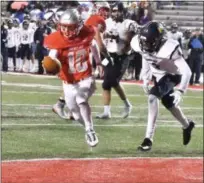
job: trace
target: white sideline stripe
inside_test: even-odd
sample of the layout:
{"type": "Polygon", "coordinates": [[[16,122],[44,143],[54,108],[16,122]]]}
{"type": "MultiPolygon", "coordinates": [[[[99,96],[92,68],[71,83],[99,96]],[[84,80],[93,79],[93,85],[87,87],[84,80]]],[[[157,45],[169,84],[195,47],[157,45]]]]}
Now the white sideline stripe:
{"type": "MultiPolygon", "coordinates": [[[[55,95],[55,94],[59,95],[59,92],[52,92],[46,91],[48,92],[44,92],[38,91],[40,92],[26,91],[13,91],[7,90],[3,90],[1,91],[7,93],[11,93],[24,94],[22,93],[31,94],[42,94],[55,95]]],[[[127,94],[128,97],[143,97],[147,98],[147,95],[143,94],[145,95],[133,94],[127,94]]],[[[203,99],[203,96],[183,96],[183,98],[188,98],[199,99],[203,99]]],[[[103,95],[99,93],[95,93],[95,94],[92,95],[94,96],[101,96],[103,95]]],[[[113,94],[110,96],[117,97],[119,96],[115,94],[113,94]]]]}
{"type": "MultiPolygon", "coordinates": [[[[2,106],[24,106],[39,107],[51,107],[54,105],[40,104],[10,104],[2,103],[2,106]]],[[[188,106],[190,107],[182,107],[182,109],[186,109],[197,110],[203,110],[203,107],[192,107],[188,106]]],[[[105,106],[99,105],[91,105],[91,107],[96,108],[102,108],[105,106]]],[[[140,109],[146,109],[149,107],[145,107],[133,106],[133,108],[140,109]]],[[[124,106],[111,106],[111,108],[124,108],[124,106]]],[[[160,108],[165,109],[162,105],[160,108]]]]}
{"type": "MultiPolygon", "coordinates": [[[[43,88],[43,87],[51,89],[58,89],[62,90],[62,86],[55,86],[43,84],[33,84],[17,83],[7,83],[6,81],[2,81],[2,85],[9,86],[17,86],[32,87],[39,87],[43,88]]],[[[141,86],[144,84],[138,83],[131,83],[123,82],[122,80],[121,84],[124,85],[130,85],[141,86]]],[[[188,90],[195,91],[203,91],[203,88],[188,88],[188,90]]],[[[97,83],[101,83],[104,81],[100,80],[96,80],[97,83]]],[[[56,76],[55,78],[57,78],[56,76]]]]}
{"type": "Polygon", "coordinates": [[[119,157],[107,158],[96,157],[92,158],[48,158],[30,159],[26,159],[8,160],[3,160],[2,163],[6,163],[21,162],[31,162],[48,161],[90,161],[95,160],[93,161],[108,160],[135,160],[139,159],[144,160],[153,159],[158,160],[160,161],[161,159],[165,161],[166,160],[203,160],[203,157],[119,157]]]}
{"type": "MultiPolygon", "coordinates": [[[[49,116],[50,118],[50,114],[54,113],[52,112],[48,113],[43,113],[39,115],[33,115],[33,113],[31,114],[26,113],[27,115],[21,113],[17,113],[3,114],[0,116],[3,118],[5,118],[15,115],[15,117],[40,117],[42,116],[47,117],[49,116]]],[[[147,115],[141,115],[135,116],[129,115],[131,116],[127,116],[129,117],[125,119],[124,120],[133,119],[138,119],[145,120],[147,119],[147,115]]],[[[173,123],[178,121],[173,120],[159,119],[156,121],[165,122],[171,122],[173,123]]],[[[118,118],[122,120],[124,119],[122,117],[122,115],[112,115],[110,120],[114,118],[118,118]]],[[[191,115],[191,118],[202,118],[203,120],[203,115],[191,115]]],[[[170,118],[173,116],[171,115],[165,115],[166,118],[170,118]]],[[[92,112],[92,114],[100,114],[100,112],[92,112]]],[[[95,118],[95,116],[92,117],[95,118]]],[[[5,113],[4,111],[3,113],[5,113]]]]}
{"type": "MultiPolygon", "coordinates": [[[[73,124],[10,124],[12,123],[8,124],[3,124],[2,122],[2,126],[29,126],[33,127],[38,126],[80,126],[82,125],[77,123],[73,124]]],[[[145,124],[141,124],[138,123],[134,124],[94,124],[94,126],[103,127],[144,127],[148,126],[145,124]]],[[[159,124],[159,125],[157,124],[158,127],[171,127],[175,128],[180,127],[181,129],[181,125],[173,125],[163,124],[165,125],[159,124]]],[[[196,124],[196,128],[203,128],[203,124],[196,124]]]]}

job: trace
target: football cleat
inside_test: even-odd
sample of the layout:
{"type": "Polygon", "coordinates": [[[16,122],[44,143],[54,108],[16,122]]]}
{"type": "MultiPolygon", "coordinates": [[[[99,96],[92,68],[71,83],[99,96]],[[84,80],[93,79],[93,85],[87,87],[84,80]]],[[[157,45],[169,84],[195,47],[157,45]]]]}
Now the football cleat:
{"type": "Polygon", "coordinates": [[[57,114],[60,118],[65,119],[72,119],[71,115],[65,113],[65,102],[60,100],[58,100],[56,104],[53,105],[52,110],[53,112],[57,114]]]}
{"type": "Polygon", "coordinates": [[[183,129],[183,145],[186,145],[190,142],[191,138],[191,133],[194,127],[195,127],[195,124],[192,120],[191,122],[190,120],[189,125],[186,129],[183,129]]]}
{"type": "Polygon", "coordinates": [[[110,119],[111,117],[111,113],[106,114],[104,113],[100,114],[95,117],[98,119],[110,119]]]}
{"type": "Polygon", "coordinates": [[[150,151],[152,147],[152,142],[149,138],[145,138],[143,142],[138,148],[138,150],[143,151],[150,151]]]}
{"type": "Polygon", "coordinates": [[[88,130],[85,135],[85,137],[86,141],[89,146],[94,147],[98,144],[99,140],[98,142],[98,136],[97,138],[96,134],[94,130],[88,130]]]}
{"type": "Polygon", "coordinates": [[[124,109],[123,115],[122,116],[123,118],[127,118],[130,114],[132,110],[132,105],[128,106],[127,105],[124,109]]]}

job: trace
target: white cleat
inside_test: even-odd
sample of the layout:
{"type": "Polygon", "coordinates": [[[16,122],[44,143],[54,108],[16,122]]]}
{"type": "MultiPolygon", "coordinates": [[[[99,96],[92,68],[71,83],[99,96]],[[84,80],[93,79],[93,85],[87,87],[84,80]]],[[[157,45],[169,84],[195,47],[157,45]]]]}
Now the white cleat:
{"type": "Polygon", "coordinates": [[[100,114],[95,117],[98,119],[110,119],[111,117],[111,113],[106,114],[104,113],[100,114]]]}
{"type": "Polygon", "coordinates": [[[65,104],[61,102],[58,101],[57,103],[53,105],[52,110],[53,112],[57,114],[60,118],[65,119],[71,119],[70,115],[66,114],[65,113],[65,104]]]}
{"type": "Polygon", "coordinates": [[[132,110],[132,105],[128,106],[127,105],[124,109],[123,115],[122,116],[123,118],[127,118],[130,114],[132,110]]]}
{"type": "Polygon", "coordinates": [[[99,140],[98,142],[98,136],[97,138],[96,134],[94,130],[88,130],[85,135],[85,137],[86,141],[89,146],[94,147],[98,144],[99,140]]]}

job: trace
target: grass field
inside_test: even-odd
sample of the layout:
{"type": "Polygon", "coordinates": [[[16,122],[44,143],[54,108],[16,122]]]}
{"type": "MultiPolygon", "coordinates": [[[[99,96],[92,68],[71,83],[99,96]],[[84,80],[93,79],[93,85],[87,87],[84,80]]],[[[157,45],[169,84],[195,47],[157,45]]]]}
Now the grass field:
{"type": "MultiPolygon", "coordinates": [[[[203,92],[195,91],[188,91],[184,98],[182,105],[187,116],[195,121],[197,126],[193,134],[191,143],[186,147],[182,145],[182,132],[180,124],[160,105],[160,113],[152,151],[147,153],[143,153],[136,151],[136,147],[140,144],[144,137],[147,117],[147,99],[140,86],[134,85],[123,85],[133,106],[132,114],[129,119],[123,119],[120,117],[123,109],[122,103],[117,96],[113,92],[112,105],[112,112],[113,118],[109,120],[102,120],[94,119],[95,129],[98,135],[100,142],[98,146],[91,151],[87,146],[84,139],[84,130],[75,122],[61,119],[51,111],[52,106],[57,100],[61,93],[61,82],[56,78],[42,78],[29,76],[9,75],[2,75],[2,159],[18,159],[37,158],[60,157],[78,158],[79,157],[125,157],[134,156],[138,157],[145,156],[165,157],[174,156],[203,156],[203,92]]],[[[90,101],[92,107],[93,117],[103,110],[101,92],[101,85],[98,83],[96,92],[90,101]]]]}
{"type": "Polygon", "coordinates": [[[122,119],[121,116],[123,108],[123,104],[113,91],[112,106],[112,119],[108,120],[103,120],[95,119],[95,116],[103,110],[101,92],[102,94],[101,84],[97,83],[97,91],[90,100],[92,109],[95,127],[99,140],[99,145],[91,150],[85,142],[84,133],[84,129],[74,121],[64,120],[60,119],[57,115],[53,113],[51,109],[53,104],[57,101],[61,93],[61,82],[57,78],[51,77],[41,77],[26,75],[18,75],[2,74],[2,108],[1,112],[2,120],[2,160],[30,159],[49,158],[102,158],[137,157],[203,157],[203,91],[188,91],[181,105],[183,107],[185,114],[196,122],[196,127],[192,135],[192,140],[188,146],[182,146],[182,131],[181,126],[160,104],[160,112],[152,151],[144,153],[137,151],[137,147],[142,142],[145,132],[147,117],[147,99],[141,87],[135,84],[124,85],[125,91],[127,92],[129,99],[133,105],[132,113],[128,119],[122,119]]]}

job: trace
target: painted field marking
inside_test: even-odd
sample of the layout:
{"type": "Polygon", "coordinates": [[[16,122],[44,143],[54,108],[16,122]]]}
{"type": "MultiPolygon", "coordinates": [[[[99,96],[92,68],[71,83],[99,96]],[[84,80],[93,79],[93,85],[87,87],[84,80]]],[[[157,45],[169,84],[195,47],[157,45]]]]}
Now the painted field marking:
{"type": "Polygon", "coordinates": [[[187,157],[183,156],[185,157],[120,157],[104,158],[100,157],[86,158],[55,158],[45,158],[29,159],[23,159],[7,160],[2,160],[3,163],[18,162],[27,162],[44,161],[65,161],[69,160],[80,161],[100,160],[128,160],[147,159],[153,159],[158,160],[156,159],[173,160],[179,160],[179,159],[183,160],[187,159],[186,160],[192,159],[193,160],[201,160],[204,158],[202,157],[187,157]]]}
{"type": "MultiPolygon", "coordinates": [[[[2,126],[28,126],[32,127],[39,126],[82,126],[82,125],[76,122],[75,124],[48,124],[50,123],[44,124],[18,124],[20,123],[16,124],[8,123],[9,124],[5,123],[2,123],[2,126]]],[[[137,124],[94,124],[94,126],[103,127],[145,127],[148,125],[140,123],[135,123],[137,124]]],[[[165,125],[159,124],[159,125],[157,124],[158,127],[168,127],[179,128],[177,127],[181,128],[181,125],[167,124],[163,124],[165,125]]],[[[196,124],[196,128],[203,128],[203,124],[196,124]]],[[[158,120],[159,122],[164,121],[162,120],[158,120]]]]}
{"type": "MultiPolygon", "coordinates": [[[[9,117],[15,115],[17,117],[33,117],[48,116],[53,117],[49,115],[54,113],[49,109],[50,111],[50,113],[42,113],[38,115],[39,114],[31,113],[29,114],[28,112],[25,114],[13,112],[7,111],[6,112],[10,112],[7,114],[5,114],[5,111],[6,110],[4,110],[2,115],[0,115],[4,118],[9,117]]],[[[128,119],[146,119],[147,117],[147,115],[143,115],[139,114],[136,116],[132,115],[128,116],[127,120],[128,119]]],[[[122,116],[123,115],[112,115],[110,121],[113,118],[118,118],[123,119],[122,116]]],[[[190,115],[192,119],[193,118],[203,118],[203,115],[190,115]]],[[[164,114],[166,115],[160,115],[159,118],[162,116],[165,116],[167,118],[173,118],[173,116],[172,115],[168,115],[164,114]]],[[[164,119],[164,122],[177,122],[173,120],[172,121],[168,120],[166,120],[164,119]]],[[[100,114],[100,112],[95,112],[95,111],[93,112],[92,110],[92,114],[100,114]]],[[[49,110],[47,109],[41,109],[44,110],[49,110]]]]}
{"type": "MultiPolygon", "coordinates": [[[[33,84],[17,83],[9,83],[5,81],[2,81],[2,85],[9,86],[17,86],[32,87],[44,87],[48,89],[58,89],[62,90],[62,86],[57,86],[42,84],[33,84]]],[[[122,81],[121,84],[124,85],[130,85],[141,86],[144,84],[140,83],[129,82],[122,81]]],[[[188,90],[195,91],[199,91],[197,92],[201,91],[201,92],[203,91],[203,87],[195,88],[193,88],[189,87],[188,90]]],[[[97,83],[101,83],[104,81],[100,80],[96,80],[97,83]]],[[[150,86],[152,86],[151,83],[150,86]]],[[[61,82],[60,80],[59,82],[61,82]]]]}
{"type": "MultiPolygon", "coordinates": [[[[51,107],[51,109],[53,105],[41,104],[10,104],[2,103],[2,106],[24,106],[39,107],[51,107]]],[[[194,107],[188,106],[190,107],[182,107],[182,109],[187,110],[203,110],[203,107],[194,107]]],[[[149,107],[145,106],[147,107],[143,106],[145,107],[140,107],[141,105],[139,106],[132,106],[133,108],[138,109],[146,109],[149,107]]],[[[92,108],[102,108],[105,106],[99,105],[91,105],[92,108]]],[[[111,108],[124,108],[124,106],[111,106],[111,108]]],[[[166,109],[162,106],[160,106],[160,109],[166,109]]],[[[144,105],[143,103],[142,105],[144,105]]]]}
{"type": "MultiPolygon", "coordinates": [[[[59,92],[49,92],[51,91],[44,92],[40,91],[36,92],[32,91],[20,91],[2,90],[2,93],[8,93],[23,94],[39,94],[54,95],[59,95],[59,92]]],[[[138,94],[127,94],[128,97],[143,97],[147,98],[147,95],[143,94],[144,95],[140,94],[142,95],[138,94]]],[[[187,96],[181,96],[184,98],[202,99],[203,99],[203,96],[197,96],[189,95],[187,96]]],[[[100,93],[94,93],[93,96],[100,97],[103,95],[100,93]]],[[[118,97],[118,95],[117,94],[113,94],[110,96],[114,97],[118,97]]]]}

